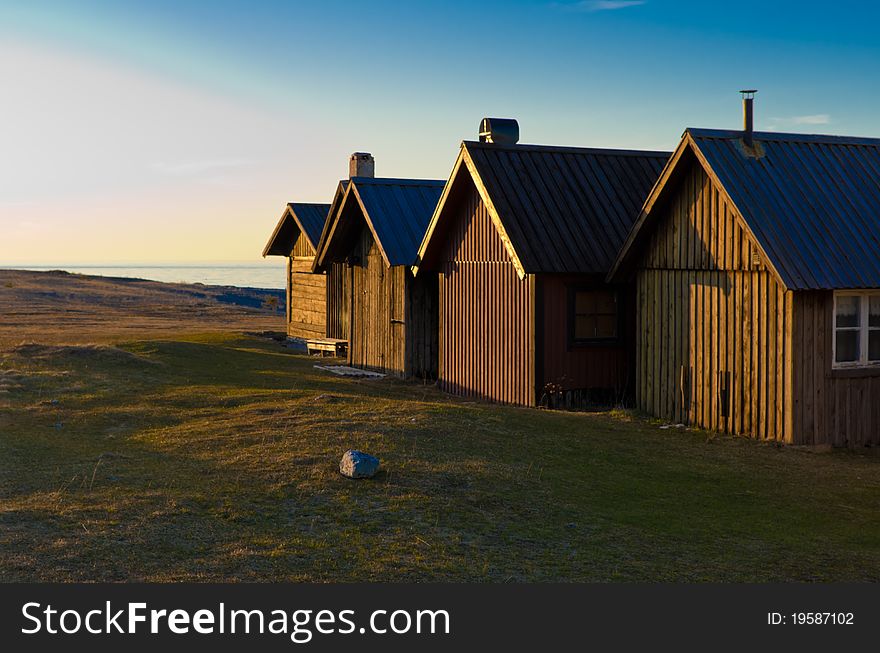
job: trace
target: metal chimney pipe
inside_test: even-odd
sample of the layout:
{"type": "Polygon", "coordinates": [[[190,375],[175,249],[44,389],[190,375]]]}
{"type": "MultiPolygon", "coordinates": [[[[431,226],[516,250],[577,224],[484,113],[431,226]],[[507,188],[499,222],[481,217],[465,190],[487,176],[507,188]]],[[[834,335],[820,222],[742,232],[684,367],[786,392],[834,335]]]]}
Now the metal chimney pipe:
{"type": "Polygon", "coordinates": [[[750,148],[754,146],[753,110],[754,94],[758,91],[755,89],[740,90],[743,100],[743,140],[745,145],[750,148]]]}

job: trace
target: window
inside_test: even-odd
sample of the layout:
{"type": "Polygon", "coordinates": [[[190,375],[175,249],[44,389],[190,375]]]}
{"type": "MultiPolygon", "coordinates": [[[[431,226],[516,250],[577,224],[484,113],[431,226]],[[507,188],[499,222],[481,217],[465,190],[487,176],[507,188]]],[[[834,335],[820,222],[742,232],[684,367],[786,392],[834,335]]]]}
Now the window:
{"type": "Polygon", "coordinates": [[[571,328],[573,341],[578,342],[615,339],[617,337],[618,323],[617,297],[615,292],[606,290],[592,290],[576,289],[572,292],[571,307],[572,321],[571,328]]]}
{"type": "Polygon", "coordinates": [[[847,367],[880,364],[880,292],[872,291],[845,291],[834,293],[834,337],[833,346],[835,367],[847,367]]]}

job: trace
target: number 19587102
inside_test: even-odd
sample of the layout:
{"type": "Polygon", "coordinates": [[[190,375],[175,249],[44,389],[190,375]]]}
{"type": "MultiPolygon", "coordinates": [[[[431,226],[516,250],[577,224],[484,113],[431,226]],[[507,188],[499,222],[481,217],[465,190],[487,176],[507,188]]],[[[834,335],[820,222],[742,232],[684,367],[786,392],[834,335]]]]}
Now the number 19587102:
{"type": "Polygon", "coordinates": [[[767,615],[767,621],[768,625],[853,625],[854,621],[854,614],[850,612],[797,612],[786,614],[775,612],[769,612],[767,615]]]}

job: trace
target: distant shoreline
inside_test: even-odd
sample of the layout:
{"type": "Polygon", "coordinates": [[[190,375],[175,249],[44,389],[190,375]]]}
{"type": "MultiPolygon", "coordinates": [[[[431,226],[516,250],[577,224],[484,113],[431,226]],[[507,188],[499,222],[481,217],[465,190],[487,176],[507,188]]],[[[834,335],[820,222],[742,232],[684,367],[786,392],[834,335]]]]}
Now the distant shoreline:
{"type": "Polygon", "coordinates": [[[195,285],[232,287],[274,291],[283,290],[285,286],[284,268],[268,264],[263,265],[257,264],[188,264],[179,265],[149,264],[43,265],[0,265],[0,270],[24,272],[50,272],[55,271],[91,277],[99,277],[108,279],[153,281],[164,283],[179,283],[195,285]]]}
{"type": "Polygon", "coordinates": [[[214,285],[156,281],[148,279],[81,274],[58,270],[22,270],[0,269],[0,349],[26,340],[45,344],[96,343],[168,334],[227,331],[284,331],[285,293],[283,289],[268,289],[226,284],[214,285]]]}

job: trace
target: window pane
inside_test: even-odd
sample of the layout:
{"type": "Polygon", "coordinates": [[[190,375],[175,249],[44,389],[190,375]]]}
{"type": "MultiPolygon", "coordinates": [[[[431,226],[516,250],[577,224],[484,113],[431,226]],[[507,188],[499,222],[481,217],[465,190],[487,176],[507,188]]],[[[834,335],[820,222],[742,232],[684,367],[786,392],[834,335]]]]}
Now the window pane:
{"type": "Polygon", "coordinates": [[[596,293],[597,301],[597,308],[596,306],[597,313],[609,315],[614,315],[616,312],[616,302],[614,293],[604,292],[596,293]]]}
{"type": "Polygon", "coordinates": [[[587,292],[575,292],[575,313],[583,315],[594,312],[594,300],[593,293],[587,292]]]}
{"type": "Polygon", "coordinates": [[[616,336],[616,316],[599,316],[597,320],[597,332],[596,337],[603,338],[612,338],[616,336]]]}
{"type": "Polygon", "coordinates": [[[575,321],[575,332],[574,337],[577,339],[590,339],[595,337],[595,319],[591,317],[581,316],[576,316],[575,321]]]}
{"type": "Polygon", "coordinates": [[[855,327],[859,326],[859,317],[860,297],[851,295],[838,295],[836,299],[836,326],[841,327],[855,327]]]}
{"type": "Polygon", "coordinates": [[[880,361],[880,330],[871,330],[869,332],[868,361],[880,361]]]}
{"type": "Polygon", "coordinates": [[[880,327],[880,296],[870,296],[869,313],[869,326],[874,327],[880,327]]]}
{"type": "Polygon", "coordinates": [[[856,330],[838,330],[835,335],[836,341],[836,350],[835,361],[839,363],[844,362],[853,362],[859,360],[859,339],[860,333],[856,330]]]}
{"type": "Polygon", "coordinates": [[[603,290],[580,290],[574,292],[574,302],[572,318],[574,322],[574,338],[578,340],[588,340],[600,338],[610,339],[617,337],[617,310],[616,293],[603,290]]]}

